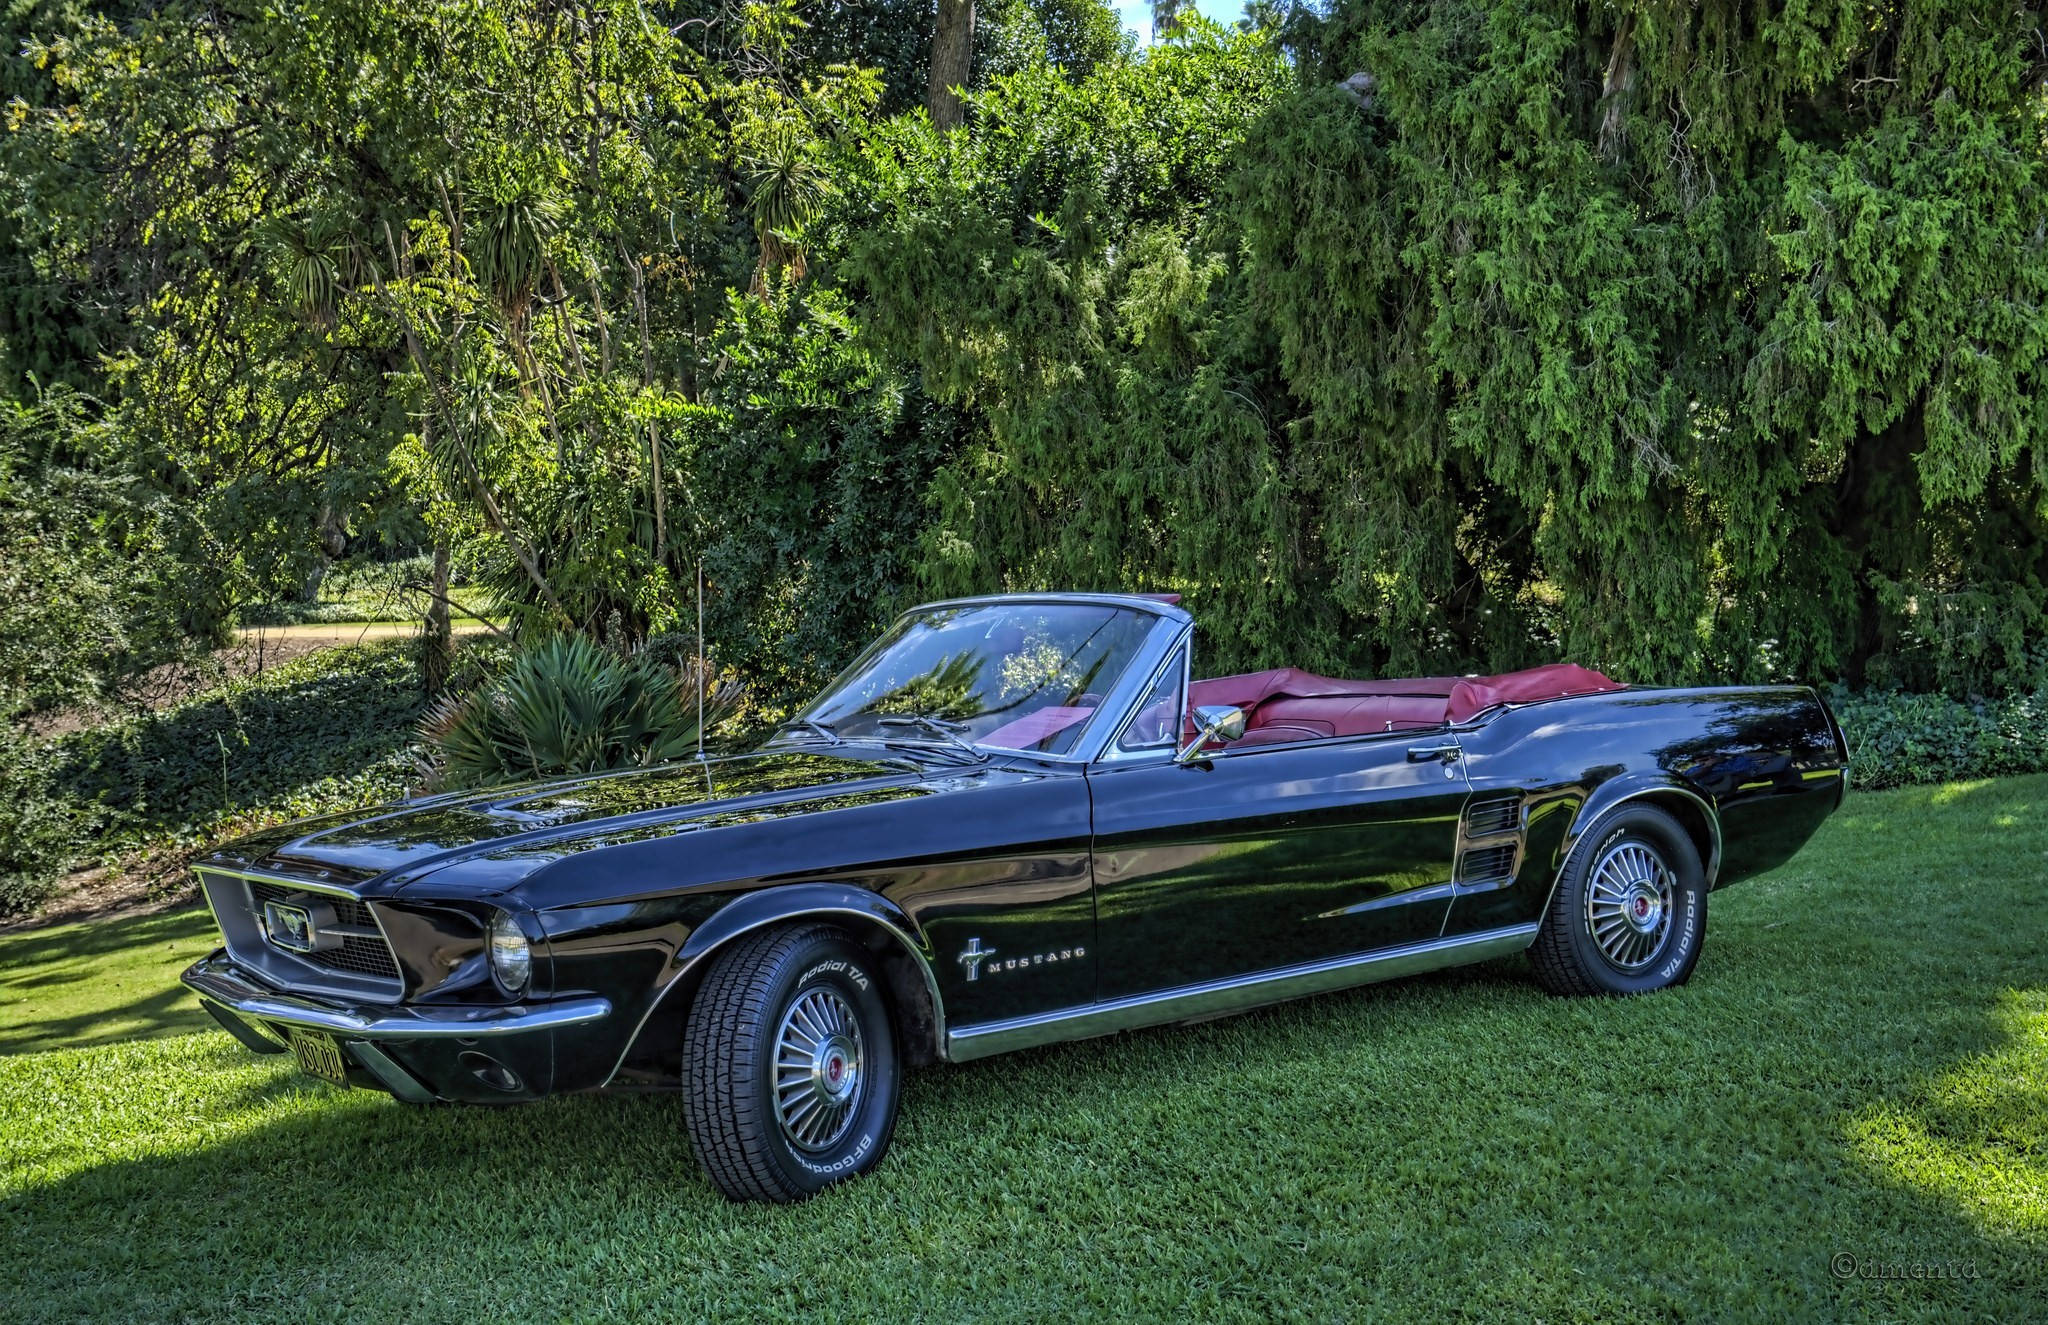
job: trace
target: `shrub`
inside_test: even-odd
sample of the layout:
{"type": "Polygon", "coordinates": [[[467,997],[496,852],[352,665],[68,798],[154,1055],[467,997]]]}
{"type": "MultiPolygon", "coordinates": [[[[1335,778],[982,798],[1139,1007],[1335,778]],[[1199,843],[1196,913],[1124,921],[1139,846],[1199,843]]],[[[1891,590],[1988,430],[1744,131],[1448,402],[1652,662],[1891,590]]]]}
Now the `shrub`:
{"type": "Polygon", "coordinates": [[[410,641],[396,640],[311,653],[261,674],[238,680],[164,710],[41,741],[0,734],[0,881],[0,915],[30,910],[44,898],[62,871],[86,859],[113,860],[140,848],[199,846],[266,823],[389,800],[404,795],[418,765],[414,734],[422,707],[410,641]]]}
{"type": "Polygon", "coordinates": [[[73,862],[90,832],[93,816],[51,794],[48,782],[49,750],[19,736],[9,727],[0,723],[0,800],[8,809],[0,818],[0,918],[31,911],[49,895],[57,875],[73,862]]]}
{"type": "MultiPolygon", "coordinates": [[[[514,659],[502,677],[471,694],[452,696],[435,705],[422,725],[422,737],[438,757],[434,780],[446,788],[488,785],[554,775],[653,765],[688,755],[698,742],[698,669],[670,667],[647,653],[621,656],[580,635],[559,635],[514,659]]],[[[740,688],[726,684],[703,696],[707,730],[733,712],[740,688]]]]}
{"type": "Polygon", "coordinates": [[[1899,692],[1848,693],[1838,690],[1830,701],[1844,729],[1850,751],[1853,783],[1861,788],[1876,788],[2048,771],[2048,691],[1996,700],[1961,701],[1942,695],[1899,692]]]}

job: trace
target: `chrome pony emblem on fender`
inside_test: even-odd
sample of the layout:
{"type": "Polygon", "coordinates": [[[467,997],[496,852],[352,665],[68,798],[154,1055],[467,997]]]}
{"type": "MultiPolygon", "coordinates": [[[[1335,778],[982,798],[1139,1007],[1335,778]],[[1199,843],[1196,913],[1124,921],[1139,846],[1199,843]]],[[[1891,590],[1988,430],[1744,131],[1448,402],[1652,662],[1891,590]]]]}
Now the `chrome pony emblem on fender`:
{"type": "Polygon", "coordinates": [[[978,981],[982,962],[995,954],[995,950],[991,948],[984,948],[978,936],[970,939],[966,948],[959,954],[957,960],[966,968],[966,978],[968,982],[978,981]]]}
{"type": "Polygon", "coordinates": [[[987,970],[992,973],[1026,969],[1064,962],[1085,957],[1086,947],[1065,948],[998,961],[991,960],[998,950],[983,947],[979,937],[972,937],[957,959],[966,969],[968,982],[979,980],[984,960],[988,961],[987,970]]]}

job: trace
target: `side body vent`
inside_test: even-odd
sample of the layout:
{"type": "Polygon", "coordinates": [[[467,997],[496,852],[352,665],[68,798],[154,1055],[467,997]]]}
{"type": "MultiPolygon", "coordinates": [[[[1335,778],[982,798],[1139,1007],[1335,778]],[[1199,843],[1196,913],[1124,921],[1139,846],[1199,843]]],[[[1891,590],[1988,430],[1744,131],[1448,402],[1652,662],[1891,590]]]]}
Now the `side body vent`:
{"type": "Polygon", "coordinates": [[[1514,842],[1499,845],[1467,849],[1460,855],[1456,880],[1461,884],[1475,884],[1505,881],[1513,877],[1518,847],[1514,842]]]}
{"type": "Polygon", "coordinates": [[[1466,836],[1479,837],[1516,831],[1520,828],[1521,802],[1520,797],[1506,797],[1473,802],[1466,811],[1466,836]]]}

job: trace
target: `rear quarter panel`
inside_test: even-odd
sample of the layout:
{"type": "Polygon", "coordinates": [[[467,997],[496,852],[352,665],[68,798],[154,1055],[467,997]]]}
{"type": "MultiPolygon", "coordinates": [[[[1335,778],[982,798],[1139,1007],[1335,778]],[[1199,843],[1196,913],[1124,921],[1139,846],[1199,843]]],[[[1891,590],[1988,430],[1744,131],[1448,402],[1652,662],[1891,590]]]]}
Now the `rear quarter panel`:
{"type": "Polygon", "coordinates": [[[1814,691],[1799,686],[1628,691],[1545,702],[1511,709],[1460,736],[1474,800],[1508,794],[1523,795],[1527,809],[1524,853],[1512,887],[1459,897],[1449,921],[1450,932],[1540,920],[1553,883],[1577,837],[1612,806],[1637,796],[1660,798],[1682,818],[1703,819],[1698,800],[1711,810],[1719,841],[1704,841],[1702,854],[1716,888],[1768,870],[1792,857],[1840,802],[1846,786],[1846,754],[1833,719],[1814,691]]]}

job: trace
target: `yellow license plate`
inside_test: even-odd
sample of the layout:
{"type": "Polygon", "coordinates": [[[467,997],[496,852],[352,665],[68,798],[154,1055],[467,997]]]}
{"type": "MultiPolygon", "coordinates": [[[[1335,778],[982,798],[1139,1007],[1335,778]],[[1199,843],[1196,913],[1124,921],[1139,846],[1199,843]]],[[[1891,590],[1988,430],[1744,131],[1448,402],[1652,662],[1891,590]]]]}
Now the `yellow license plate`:
{"type": "Polygon", "coordinates": [[[299,1067],[308,1074],[338,1085],[348,1085],[345,1060],[337,1042],[333,1037],[323,1033],[293,1029],[289,1034],[290,1045],[299,1067]]]}

